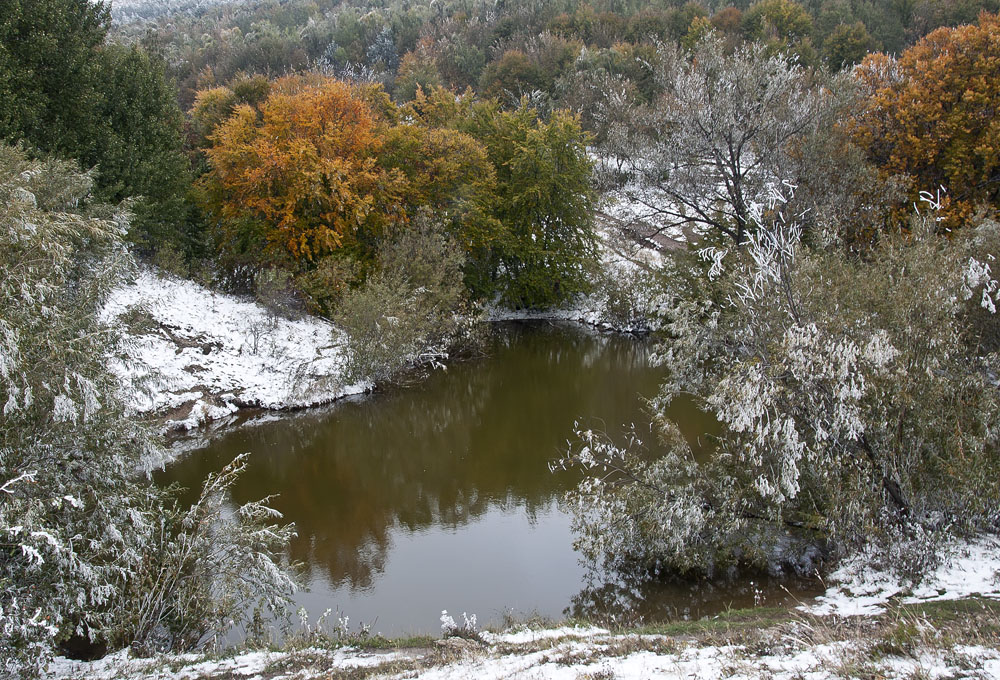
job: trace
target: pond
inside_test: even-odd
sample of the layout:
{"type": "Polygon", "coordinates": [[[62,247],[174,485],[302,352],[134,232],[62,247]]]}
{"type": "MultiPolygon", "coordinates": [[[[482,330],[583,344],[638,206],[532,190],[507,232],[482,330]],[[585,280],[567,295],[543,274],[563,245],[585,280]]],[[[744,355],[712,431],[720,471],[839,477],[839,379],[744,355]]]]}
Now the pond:
{"type": "MultiPolygon", "coordinates": [[[[630,427],[650,429],[644,399],[655,395],[663,370],[650,365],[648,342],[628,336],[600,334],[573,326],[536,323],[499,326],[486,358],[454,363],[412,386],[393,389],[231,430],[168,467],[157,479],[196,489],[208,473],[219,470],[241,452],[252,451],[251,464],[232,492],[237,503],[279,493],[273,505],[298,527],[290,557],[305,564],[306,591],[296,597],[314,620],[329,608],[388,636],[438,633],[440,611],[476,613],[480,624],[500,622],[505,614],[562,619],[567,615],[652,620],[711,614],[726,608],[783,602],[790,596],[774,584],[746,582],[720,586],[603,583],[595,580],[574,550],[570,517],[560,506],[560,498],[580,479],[576,471],[550,473],[548,465],[564,452],[576,421],[621,438],[630,427]]],[[[677,404],[674,415],[691,444],[702,449],[712,421],[690,404],[677,404]]]]}

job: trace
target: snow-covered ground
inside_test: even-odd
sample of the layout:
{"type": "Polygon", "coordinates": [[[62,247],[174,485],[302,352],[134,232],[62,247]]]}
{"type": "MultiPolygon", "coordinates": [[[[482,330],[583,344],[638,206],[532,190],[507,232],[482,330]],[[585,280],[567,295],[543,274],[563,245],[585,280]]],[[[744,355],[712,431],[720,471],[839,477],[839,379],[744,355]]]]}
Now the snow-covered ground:
{"type": "Polygon", "coordinates": [[[59,658],[44,677],[54,680],[140,678],[162,680],[193,680],[197,678],[328,678],[365,668],[368,678],[440,680],[474,678],[478,680],[533,679],[573,680],[605,678],[621,680],[657,678],[695,679],[748,678],[788,680],[858,677],[904,678],[1000,678],[1000,651],[991,646],[958,644],[951,646],[916,646],[906,654],[872,654],[865,642],[854,639],[802,642],[814,634],[807,624],[793,625],[757,641],[761,648],[755,650],[744,644],[700,644],[659,635],[612,635],[604,631],[559,630],[541,643],[514,641],[520,635],[498,636],[484,644],[466,643],[402,652],[371,652],[345,648],[337,650],[309,649],[296,652],[251,652],[219,660],[187,655],[148,659],[130,659],[125,651],[98,662],[78,663],[59,658]]]}
{"type": "MultiPolygon", "coordinates": [[[[516,652],[499,654],[488,652],[410,674],[386,675],[375,677],[438,679],[475,678],[482,680],[530,679],[573,680],[585,679],[645,680],[650,678],[707,680],[727,678],[769,678],[773,680],[788,680],[857,677],[849,674],[856,650],[848,644],[837,643],[806,646],[801,649],[761,655],[750,654],[741,646],[690,646],[675,652],[661,652],[659,643],[670,646],[669,642],[647,636],[620,636],[582,642],[566,641],[551,648],[525,654],[516,652]],[[637,647],[638,651],[628,652],[629,647],[637,647]]],[[[897,678],[925,677],[932,678],[954,677],[974,670],[978,672],[960,677],[1000,678],[1000,654],[995,649],[967,646],[949,650],[945,653],[931,651],[919,652],[913,657],[888,657],[872,663],[870,677],[897,678]]]]}
{"type": "Polygon", "coordinates": [[[334,650],[315,649],[311,648],[295,652],[255,651],[217,659],[197,654],[172,655],[156,658],[132,658],[127,649],[93,662],[77,662],[61,657],[51,663],[44,678],[73,678],[97,680],[119,678],[149,678],[182,680],[209,677],[215,675],[227,677],[257,677],[293,659],[299,662],[299,677],[314,677],[300,672],[313,667],[317,674],[323,669],[347,670],[377,666],[397,660],[403,655],[394,653],[357,651],[348,647],[334,650]]]}
{"type": "Polygon", "coordinates": [[[1000,640],[976,629],[981,622],[995,631],[1000,619],[994,612],[975,622],[945,618],[938,622],[922,617],[874,619],[892,599],[896,604],[960,599],[975,596],[1000,599],[1000,537],[985,537],[961,549],[955,545],[941,567],[916,588],[906,590],[885,577],[862,568],[863,560],[847,564],[832,577],[842,579],[797,619],[771,625],[710,629],[702,635],[618,634],[596,627],[521,628],[499,633],[482,633],[478,642],[450,637],[432,646],[391,651],[316,647],[287,651],[250,651],[218,656],[192,654],[132,659],[126,650],[94,662],[74,662],[61,657],[51,664],[45,676],[48,680],[117,679],[193,680],[197,678],[328,678],[362,671],[367,678],[401,678],[553,679],[614,678],[620,680],[654,678],[700,679],[733,678],[788,680],[863,677],[898,678],[972,678],[1000,680],[1000,640]]]}
{"type": "Polygon", "coordinates": [[[605,198],[604,213],[614,219],[638,229],[643,225],[680,245],[688,241],[691,230],[678,225],[661,228],[657,225],[663,220],[658,207],[671,205],[669,199],[655,188],[645,187],[633,182],[609,192],[605,198]]]}
{"type": "Polygon", "coordinates": [[[189,429],[235,412],[240,407],[283,409],[322,404],[367,389],[367,384],[345,384],[342,378],[344,363],[343,334],[327,322],[311,317],[293,321],[272,314],[257,303],[207,290],[195,283],[143,269],[134,283],[116,290],[103,309],[104,321],[121,323],[128,334],[125,354],[112,358],[111,367],[121,379],[128,403],[135,412],[164,414],[168,427],[189,429]]]}
{"type": "Polygon", "coordinates": [[[890,601],[906,604],[959,599],[975,595],[1000,600],[1000,536],[985,536],[970,543],[955,544],[943,549],[944,555],[939,566],[918,585],[909,585],[890,573],[873,569],[862,555],[843,564],[829,577],[832,585],[814,604],[803,605],[802,609],[812,614],[845,616],[878,614],[882,612],[890,601]]]}

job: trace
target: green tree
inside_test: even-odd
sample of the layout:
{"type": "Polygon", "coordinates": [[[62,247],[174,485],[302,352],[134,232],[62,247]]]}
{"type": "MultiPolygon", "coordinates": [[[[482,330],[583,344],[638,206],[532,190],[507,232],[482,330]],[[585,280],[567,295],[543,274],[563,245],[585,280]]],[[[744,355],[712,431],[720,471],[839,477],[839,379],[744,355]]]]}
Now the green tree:
{"type": "Polygon", "coordinates": [[[794,0],[760,0],[744,12],[742,19],[744,32],[747,38],[751,40],[774,42],[786,45],[790,45],[809,36],[813,27],[812,19],[804,7],[794,0]]]}
{"type": "Polygon", "coordinates": [[[817,60],[816,51],[812,44],[813,20],[804,6],[794,0],[760,0],[745,11],[742,18],[744,35],[747,39],[765,44],[773,51],[787,51],[795,54],[801,63],[813,65],[817,60]]]}
{"type": "Polygon", "coordinates": [[[637,43],[664,40],[670,37],[672,13],[660,10],[645,9],[629,18],[626,37],[630,43],[637,43]]]}
{"type": "Polygon", "coordinates": [[[86,0],[10,0],[0,13],[0,140],[24,141],[42,152],[57,154],[97,168],[95,191],[99,199],[117,202],[127,197],[143,197],[135,206],[132,238],[148,251],[167,243],[190,251],[198,237],[191,234],[187,223],[190,215],[185,195],[190,179],[186,160],[182,153],[182,120],[173,87],[165,78],[163,64],[138,48],[104,44],[111,17],[106,3],[86,0]]]}
{"type": "Polygon", "coordinates": [[[707,11],[700,3],[691,1],[686,3],[675,11],[671,18],[671,37],[678,41],[692,33],[705,32],[709,24],[707,11]]]}
{"type": "Polygon", "coordinates": [[[404,123],[386,129],[384,137],[384,146],[380,149],[379,164],[395,174],[398,184],[397,190],[411,215],[424,208],[432,209],[443,221],[480,221],[492,202],[495,188],[494,171],[483,145],[465,133],[443,127],[433,127],[410,123],[404,123]]]}
{"type": "Polygon", "coordinates": [[[394,96],[397,102],[408,102],[416,98],[417,90],[421,89],[426,91],[441,85],[441,78],[435,63],[430,57],[429,50],[424,49],[419,52],[410,52],[403,56],[394,85],[394,96]]]}
{"type": "Polygon", "coordinates": [[[915,0],[891,0],[887,2],[876,0],[863,0],[856,5],[856,17],[863,22],[882,50],[897,54],[905,48],[907,41],[906,28],[911,25],[914,9],[916,4],[915,0]]]}
{"type": "Polygon", "coordinates": [[[190,254],[200,247],[199,226],[190,224],[192,207],[186,195],[192,180],[189,163],[182,150],[183,119],[176,101],[176,91],[165,78],[163,64],[137,47],[106,45],[100,51],[94,83],[96,104],[94,117],[97,122],[92,138],[81,142],[77,158],[83,165],[96,167],[97,199],[114,203],[132,197],[138,198],[132,209],[134,214],[129,238],[147,253],[168,245],[190,254]]]}
{"type": "Polygon", "coordinates": [[[546,76],[530,56],[519,50],[508,50],[501,58],[489,64],[483,72],[480,81],[480,91],[484,96],[506,100],[518,100],[521,96],[543,88],[546,76]]]}
{"type": "Polygon", "coordinates": [[[859,63],[874,47],[874,41],[862,22],[858,21],[851,24],[840,24],[827,36],[823,43],[823,55],[830,67],[836,71],[859,63]]]}
{"type": "Polygon", "coordinates": [[[197,138],[196,144],[200,149],[210,146],[210,136],[215,132],[216,128],[230,116],[238,105],[258,106],[266,100],[270,92],[271,83],[265,76],[240,74],[226,85],[204,89],[197,92],[190,113],[193,124],[193,130],[197,138]]]}
{"type": "Polygon", "coordinates": [[[87,139],[95,123],[93,116],[97,93],[92,87],[94,72],[99,67],[98,54],[110,25],[110,6],[106,3],[87,0],[8,0],[0,13],[0,140],[13,141],[24,138],[43,149],[77,155],[81,147],[81,139],[87,139]]]}
{"type": "Polygon", "coordinates": [[[543,120],[524,99],[515,111],[501,111],[495,102],[479,103],[462,127],[485,146],[496,173],[496,199],[493,215],[502,229],[496,247],[484,252],[472,265],[478,275],[474,277],[476,293],[482,294],[497,290],[506,303],[518,307],[545,307],[565,301],[585,288],[584,268],[594,254],[594,238],[591,224],[594,196],[590,183],[591,163],[586,153],[588,135],[582,131],[578,118],[565,111],[557,111],[547,120],[543,120]]]}

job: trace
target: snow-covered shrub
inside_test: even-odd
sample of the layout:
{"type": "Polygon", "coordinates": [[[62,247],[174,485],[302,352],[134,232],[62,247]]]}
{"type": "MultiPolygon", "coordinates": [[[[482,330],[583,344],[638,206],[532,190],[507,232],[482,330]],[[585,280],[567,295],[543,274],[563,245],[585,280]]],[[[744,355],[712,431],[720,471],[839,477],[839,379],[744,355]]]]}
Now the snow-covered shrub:
{"type": "Polygon", "coordinates": [[[326,609],[314,623],[310,622],[308,610],[301,608],[297,611],[298,625],[284,639],[282,646],[284,650],[354,646],[358,646],[364,643],[370,643],[374,640],[385,640],[381,633],[372,633],[372,624],[360,620],[352,630],[350,616],[337,610],[326,609]],[[335,613],[336,619],[331,618],[335,613]]]}
{"type": "Polygon", "coordinates": [[[146,430],[124,418],[114,397],[115,383],[104,367],[105,352],[117,342],[111,331],[99,325],[95,317],[105,294],[129,270],[130,262],[121,241],[127,223],[125,214],[111,214],[106,220],[81,214],[74,208],[91,188],[90,177],[66,163],[29,161],[21,151],[7,146],[0,147],[0,406],[0,537],[0,668],[9,675],[32,675],[52,643],[74,637],[94,640],[112,626],[123,604],[115,600],[128,576],[138,568],[152,528],[156,495],[135,482],[136,471],[151,441],[146,430]]]}
{"type": "Polygon", "coordinates": [[[432,217],[422,215],[383,249],[379,268],[358,288],[343,294],[333,320],[349,334],[349,370],[355,379],[379,382],[391,379],[409,367],[437,364],[445,359],[456,345],[470,338],[476,324],[476,318],[468,307],[461,269],[464,258],[459,246],[432,217]]]}
{"type": "Polygon", "coordinates": [[[888,236],[864,258],[837,249],[809,250],[800,244],[798,228],[780,221],[782,196],[776,193],[772,205],[755,209],[746,247],[704,251],[677,259],[672,282],[678,301],[660,357],[672,370],[654,403],[668,453],[658,457],[618,447],[591,433],[582,433],[566,463],[577,463],[590,472],[573,497],[585,552],[610,567],[718,573],[740,565],[808,573],[824,560],[867,546],[897,567],[919,573],[934,554],[923,547],[937,535],[996,527],[1000,503],[997,365],[996,345],[983,342],[984,315],[992,316],[998,294],[990,264],[1000,251],[1000,226],[987,220],[947,240],[933,234],[933,218],[918,218],[906,238],[888,236]],[[715,455],[699,462],[664,414],[670,401],[681,394],[694,394],[724,427],[715,455]],[[923,555],[903,563],[901,555],[923,555]]]}
{"type": "Polygon", "coordinates": [[[366,51],[367,64],[381,73],[386,73],[394,75],[399,65],[399,58],[391,26],[384,26],[380,32],[376,35],[366,51]]]}
{"type": "Polygon", "coordinates": [[[229,490],[246,467],[248,454],[242,454],[217,475],[208,476],[198,500],[189,509],[173,506],[164,509],[142,567],[132,579],[126,597],[132,601],[123,637],[144,654],[195,648],[212,638],[222,638],[229,629],[244,622],[250,617],[287,615],[296,585],[284,567],[284,550],[294,533],[290,525],[274,526],[282,515],[267,505],[269,499],[245,504],[231,513],[227,509],[229,490]]]}
{"type": "Polygon", "coordinates": [[[777,177],[787,177],[791,151],[833,103],[828,90],[835,84],[820,74],[803,68],[793,57],[758,43],[747,43],[732,51],[722,37],[711,32],[688,53],[676,44],[660,44],[652,70],[659,93],[648,105],[632,98],[620,84],[609,92],[602,116],[606,130],[601,152],[609,164],[618,166],[614,174],[627,181],[624,192],[632,204],[645,206],[645,220],[663,230],[682,227],[725,233],[739,245],[754,226],[750,212],[753,203],[777,177]]]}
{"type": "MultiPolygon", "coordinates": [[[[165,494],[142,475],[146,462],[155,458],[156,442],[147,426],[125,416],[115,377],[106,369],[107,357],[121,340],[115,331],[98,323],[98,313],[107,295],[134,267],[122,241],[128,214],[95,204],[83,210],[91,185],[90,177],[66,162],[29,160],[19,149],[0,145],[0,410],[0,668],[0,675],[34,677],[57,643],[94,655],[105,646],[147,641],[153,628],[132,623],[143,618],[149,593],[141,586],[160,566],[174,564],[182,551],[185,579],[203,579],[202,600],[171,601],[170,620],[189,626],[218,626],[218,618],[205,618],[202,612],[238,611],[241,594],[256,586],[269,596],[275,585],[284,586],[274,548],[286,534],[273,527],[264,507],[254,503],[237,511],[238,522],[218,522],[222,510],[204,500],[217,497],[218,482],[210,482],[201,505],[189,512],[167,511],[165,494]],[[208,546],[229,556],[208,558],[186,547],[208,546]]],[[[179,593],[198,584],[185,580],[179,593]]]]}
{"type": "Polygon", "coordinates": [[[457,624],[454,618],[443,609],[440,617],[442,637],[457,637],[474,640],[481,640],[481,634],[478,625],[477,616],[473,614],[462,613],[463,621],[461,625],[457,624]]]}

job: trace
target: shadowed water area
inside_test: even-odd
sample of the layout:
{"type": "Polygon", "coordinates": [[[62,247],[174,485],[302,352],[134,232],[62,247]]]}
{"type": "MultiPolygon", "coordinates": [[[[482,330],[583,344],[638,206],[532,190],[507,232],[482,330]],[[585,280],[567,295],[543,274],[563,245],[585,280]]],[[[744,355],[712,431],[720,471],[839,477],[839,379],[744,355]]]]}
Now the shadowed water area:
{"type": "MultiPolygon", "coordinates": [[[[477,613],[480,624],[500,621],[505,613],[560,619],[567,615],[652,620],[711,614],[726,608],[783,603],[788,596],[774,584],[742,582],[721,587],[684,584],[609,584],[593,581],[574,550],[570,517],[560,506],[561,497],[580,479],[576,471],[550,473],[548,465],[564,452],[576,421],[621,438],[633,424],[639,432],[650,431],[643,400],[654,395],[663,374],[649,363],[650,344],[632,337],[599,334],[573,327],[536,323],[498,326],[488,357],[456,363],[416,384],[229,431],[168,467],[157,480],[196,489],[209,472],[217,471],[243,451],[252,451],[250,466],[233,491],[239,503],[278,493],[273,505],[298,527],[290,558],[304,563],[307,590],[296,597],[314,619],[330,608],[387,635],[438,633],[440,611],[477,613]]],[[[712,421],[689,404],[676,404],[674,416],[691,443],[700,449],[712,421]]]]}

